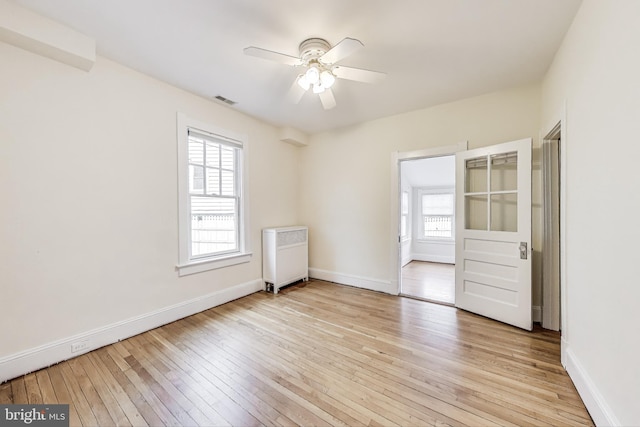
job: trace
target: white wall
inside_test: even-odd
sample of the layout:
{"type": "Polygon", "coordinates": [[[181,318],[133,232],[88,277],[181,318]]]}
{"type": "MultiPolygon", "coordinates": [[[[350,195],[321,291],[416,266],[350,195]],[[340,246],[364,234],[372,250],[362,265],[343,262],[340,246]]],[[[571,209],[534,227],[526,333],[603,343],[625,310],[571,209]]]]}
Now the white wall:
{"type": "Polygon", "coordinates": [[[637,22],[640,15],[640,2],[633,0],[585,0],[574,21],[543,83],[542,131],[546,132],[564,115],[563,110],[566,102],[566,120],[562,135],[567,162],[562,166],[566,172],[566,281],[564,290],[567,302],[563,332],[563,352],[567,367],[597,424],[636,425],[640,424],[640,369],[638,362],[640,351],[640,315],[638,309],[640,294],[637,264],[640,230],[636,227],[640,198],[636,190],[640,127],[640,27],[637,22]]]}
{"type": "Polygon", "coordinates": [[[8,364],[42,346],[152,313],[244,284],[244,291],[254,289],[261,277],[261,227],[297,224],[298,148],[279,141],[277,129],[211,101],[180,90],[100,57],[89,73],[5,44],[0,43],[0,312],[0,381],[4,380],[8,364]],[[176,111],[249,137],[250,244],[254,254],[251,263],[179,278],[174,268],[178,260],[176,111]]]}
{"type": "MultiPolygon", "coordinates": [[[[469,140],[469,149],[529,137],[538,143],[540,104],[538,84],[486,95],[364,123],[359,125],[312,136],[309,146],[301,150],[301,189],[300,220],[310,227],[310,266],[312,276],[394,293],[392,283],[396,274],[391,268],[390,233],[391,153],[454,145],[469,140]]],[[[539,233],[539,226],[535,223],[535,233],[539,233]]]]}

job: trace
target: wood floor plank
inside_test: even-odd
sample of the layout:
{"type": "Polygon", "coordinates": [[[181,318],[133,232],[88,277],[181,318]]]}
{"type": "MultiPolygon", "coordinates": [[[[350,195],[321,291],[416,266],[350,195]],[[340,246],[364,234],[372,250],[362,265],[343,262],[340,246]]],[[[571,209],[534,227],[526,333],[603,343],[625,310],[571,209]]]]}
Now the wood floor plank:
{"type": "MultiPolygon", "coordinates": [[[[489,355],[483,359],[476,357],[475,364],[481,366],[484,371],[487,366],[496,363],[496,357],[493,355],[489,355]]],[[[439,347],[443,346],[443,342],[438,342],[437,347],[426,350],[431,353],[435,351],[436,352],[443,352],[439,347]]],[[[470,356],[474,356],[474,349],[471,347],[466,347],[465,352],[470,356]]],[[[443,359],[448,360],[449,356],[447,353],[443,359]]],[[[469,361],[473,361],[474,357],[468,357],[469,361]]],[[[557,391],[557,387],[554,387],[554,393],[556,389],[557,391]]],[[[413,346],[416,344],[414,343],[409,344],[413,346]]],[[[377,337],[381,339],[384,339],[384,337],[377,337]]],[[[475,353],[477,354],[477,350],[475,353]]]]}
{"type": "MultiPolygon", "coordinates": [[[[400,416],[406,416],[406,418],[396,419],[397,422],[403,424],[409,422],[416,422],[412,417],[411,412],[409,408],[403,408],[400,416]]],[[[302,367],[300,368],[306,372],[322,371],[322,360],[319,360],[315,366],[302,367]]],[[[395,407],[380,409],[379,412],[384,413],[389,417],[393,417],[395,407]]],[[[360,394],[364,393],[366,395],[370,390],[370,384],[363,384],[363,388],[360,394]]],[[[326,377],[321,380],[326,383],[328,380],[326,377]]],[[[345,372],[344,375],[351,375],[351,372],[345,372]]],[[[415,415],[415,418],[420,419],[420,415],[415,415]]],[[[337,367],[334,363],[333,368],[337,367]]],[[[425,419],[422,419],[424,424],[425,419]]]]}
{"type": "Polygon", "coordinates": [[[11,391],[13,398],[13,404],[28,404],[28,397],[26,388],[24,380],[24,377],[19,377],[11,380],[11,391]]]}
{"type": "MultiPolygon", "coordinates": [[[[286,359],[284,355],[276,355],[270,354],[268,348],[261,352],[259,342],[251,339],[248,331],[238,336],[245,340],[249,340],[244,342],[236,352],[236,347],[232,341],[224,347],[224,351],[229,354],[229,359],[237,363],[240,370],[251,372],[252,376],[261,378],[266,383],[277,381],[281,386],[284,378],[291,380],[304,387],[304,380],[309,380],[304,375],[296,374],[298,370],[296,367],[288,367],[287,362],[291,359],[286,359]],[[242,351],[248,344],[262,353],[270,355],[267,357],[261,357],[257,359],[252,359],[245,356],[242,351]]],[[[269,392],[272,396],[274,393],[285,394],[289,392],[281,388],[275,389],[272,383],[269,392]]],[[[335,424],[339,422],[333,420],[328,420],[335,424]]],[[[216,344],[212,342],[211,345],[216,344]]]]}
{"type": "Polygon", "coordinates": [[[280,290],[278,295],[259,292],[0,385],[0,403],[70,403],[70,425],[100,426],[123,425],[146,426],[168,425],[263,426],[389,426],[426,425],[447,426],[594,425],[560,361],[560,334],[536,328],[531,333],[450,307],[314,280],[280,290]]]}
{"type": "MultiPolygon", "coordinates": [[[[209,400],[213,402],[213,406],[217,412],[225,414],[225,418],[233,425],[246,425],[251,426],[260,424],[254,417],[246,411],[234,400],[229,397],[222,389],[224,385],[215,375],[218,370],[217,366],[213,366],[207,361],[201,363],[197,354],[192,353],[189,349],[183,346],[181,349],[188,361],[188,366],[184,368],[182,372],[188,372],[193,375],[197,370],[200,375],[198,383],[204,387],[202,390],[209,394],[209,400]]],[[[175,323],[166,327],[169,328],[175,326],[175,323]]]]}
{"type": "Polygon", "coordinates": [[[126,364],[130,367],[123,372],[129,380],[143,397],[146,402],[148,402],[151,408],[159,419],[161,425],[166,425],[177,426],[181,425],[180,421],[174,416],[171,410],[165,406],[165,401],[168,401],[170,406],[172,406],[170,399],[162,399],[156,394],[157,390],[162,397],[166,396],[157,386],[150,376],[139,363],[133,355],[126,356],[126,364]]]}
{"type": "Polygon", "coordinates": [[[410,263],[402,267],[402,286],[401,293],[410,296],[427,300],[451,304],[455,303],[455,264],[449,264],[419,261],[411,261],[410,263]]]}
{"type": "Polygon", "coordinates": [[[200,380],[202,377],[195,373],[189,364],[184,361],[185,357],[183,353],[172,343],[166,340],[156,330],[149,332],[149,337],[154,338],[151,340],[147,339],[148,344],[154,346],[161,351],[156,354],[156,358],[168,367],[163,369],[163,373],[172,384],[201,411],[208,419],[211,425],[222,426],[232,426],[215,408],[215,405],[211,402],[218,400],[209,392],[210,384],[203,385],[200,380]]]}
{"type": "Polygon", "coordinates": [[[7,382],[3,384],[0,384],[0,404],[12,404],[13,402],[13,396],[11,388],[11,382],[7,382]]]}
{"type": "Polygon", "coordinates": [[[107,387],[113,398],[106,407],[119,406],[131,426],[146,426],[148,425],[125,390],[121,386],[119,382],[115,379],[111,372],[101,360],[96,352],[92,352],[87,356],[92,365],[95,372],[100,377],[95,377],[92,381],[96,388],[101,381],[107,387]]]}
{"type": "Polygon", "coordinates": [[[35,373],[32,373],[25,375],[24,380],[27,395],[27,399],[29,404],[42,404],[43,402],[42,394],[39,387],[35,373]]]}
{"type": "MultiPolygon", "coordinates": [[[[266,405],[252,394],[243,394],[244,384],[233,383],[229,388],[229,374],[220,368],[226,367],[224,360],[218,359],[220,363],[216,364],[215,380],[217,393],[223,394],[229,401],[233,400],[243,408],[253,408],[249,415],[266,424],[273,420],[278,420],[279,424],[296,425],[292,421],[288,420],[270,406],[266,405]]],[[[195,381],[185,381],[174,375],[172,380],[180,390],[196,402],[201,401],[199,395],[194,393],[207,392],[214,384],[203,385],[200,378],[194,376],[194,369],[210,371],[206,367],[206,361],[204,361],[205,366],[192,355],[186,356],[186,352],[170,343],[171,334],[164,338],[161,331],[152,331],[156,347],[160,342],[164,348],[171,352],[171,358],[163,358],[162,354],[158,355],[168,364],[174,364],[176,368],[188,373],[195,381]]],[[[200,408],[207,408],[206,402],[202,401],[200,408]]],[[[187,341],[184,336],[187,332],[182,330],[183,342],[187,341]]],[[[223,422],[212,419],[217,426],[223,422]]],[[[152,340],[149,345],[155,345],[152,340]]],[[[174,323],[173,328],[178,326],[174,323]]],[[[215,411],[214,407],[210,408],[215,411]]]]}
{"type": "MultiPolygon", "coordinates": [[[[268,423],[276,419],[280,419],[286,424],[294,423],[283,415],[253,396],[242,392],[245,391],[246,383],[240,381],[240,378],[232,378],[233,372],[229,370],[224,358],[215,358],[219,362],[213,370],[206,359],[210,353],[206,350],[216,350],[209,347],[202,351],[206,343],[199,342],[197,338],[189,339],[189,332],[185,329],[181,329],[179,333],[183,336],[182,348],[186,353],[190,355],[190,359],[194,366],[199,366],[213,382],[218,390],[231,402],[235,402],[238,407],[237,409],[238,413],[245,413],[245,417],[249,417],[243,422],[250,422],[254,420],[259,423],[268,423]]],[[[177,328],[178,324],[171,325],[177,328]]],[[[296,406],[294,402],[290,406],[296,406]]]]}
{"type": "Polygon", "coordinates": [[[70,426],[78,426],[83,425],[76,409],[76,404],[72,398],[68,388],[64,380],[61,368],[62,363],[50,367],[42,371],[47,373],[51,381],[51,384],[56,397],[56,401],[60,404],[69,404],[69,422],[70,426]]]}
{"type": "MultiPolygon", "coordinates": [[[[125,393],[137,411],[143,418],[145,423],[152,426],[164,424],[161,419],[156,413],[149,402],[143,396],[122,370],[120,370],[119,365],[113,359],[119,359],[123,356],[115,349],[115,346],[109,346],[94,352],[102,365],[111,375],[125,393]]],[[[132,424],[137,424],[137,422],[132,421],[132,424]]]]}
{"type": "MultiPolygon", "coordinates": [[[[323,389],[336,385],[330,382],[337,379],[333,373],[318,365],[313,366],[313,369],[305,369],[305,366],[299,365],[295,367],[299,371],[303,370],[303,371],[311,373],[315,371],[324,373],[320,383],[324,384],[323,389]]],[[[394,408],[380,408],[379,412],[386,412],[386,418],[380,417],[379,421],[388,424],[391,422],[402,424],[410,420],[410,416],[402,417],[406,414],[398,415],[397,413],[394,418],[394,408]]],[[[359,406],[359,402],[363,399],[362,393],[350,392],[348,396],[342,395],[339,397],[342,399],[347,399],[352,407],[359,406]]],[[[285,359],[286,355],[283,355],[277,359],[285,359]]],[[[236,357],[242,357],[241,353],[233,356],[236,357]]],[[[369,408],[360,408],[368,412],[369,408]]],[[[376,414],[375,412],[370,414],[375,418],[376,414]]],[[[364,388],[365,395],[368,391],[364,388]]],[[[328,394],[325,389],[323,394],[328,394]]],[[[305,376],[308,382],[310,378],[305,376]]],[[[338,376],[339,379],[344,377],[338,376]]],[[[304,358],[308,358],[307,354],[304,358]]]]}
{"type": "Polygon", "coordinates": [[[94,426],[99,425],[97,420],[78,382],[75,375],[70,366],[69,361],[59,364],[61,374],[67,389],[69,393],[69,397],[77,412],[78,418],[82,425],[90,425],[94,426]]]}
{"type": "Polygon", "coordinates": [[[139,335],[130,339],[125,343],[131,346],[127,348],[133,356],[135,356],[142,367],[150,376],[155,382],[155,387],[156,393],[179,421],[185,425],[205,425],[211,421],[199,410],[197,406],[182,393],[166,376],[171,371],[151,353],[147,351],[147,347],[144,336],[139,335]]]}
{"type": "Polygon", "coordinates": [[[42,370],[35,373],[38,387],[41,393],[43,403],[48,404],[57,404],[58,402],[57,397],[53,388],[49,374],[48,370],[42,370]]]}
{"type": "MultiPolygon", "coordinates": [[[[361,399],[363,394],[365,399],[374,401],[378,400],[371,393],[371,389],[381,394],[385,392],[385,387],[375,387],[371,381],[371,373],[367,368],[367,363],[358,364],[359,368],[367,371],[359,381],[356,377],[360,369],[352,371],[346,370],[340,373],[340,369],[344,366],[339,359],[331,362],[332,372],[327,373],[328,377],[334,375],[337,371],[339,374],[335,377],[339,379],[347,375],[354,383],[362,385],[362,389],[358,393],[361,399]]],[[[376,407],[378,413],[382,414],[390,420],[402,425],[408,423],[415,424],[416,422],[420,424],[429,423],[436,421],[429,417],[428,411],[420,413],[413,411],[411,407],[404,405],[397,408],[393,406],[380,407],[376,407]]],[[[317,372],[323,370],[323,359],[331,359],[333,355],[332,351],[324,355],[321,352],[317,354],[320,358],[314,357],[317,355],[308,355],[300,367],[304,372],[317,372]]],[[[486,425],[491,424],[486,420],[476,418],[471,421],[472,415],[466,417],[466,422],[475,424],[481,422],[486,425]]],[[[324,383],[332,381],[326,377],[321,380],[324,383]]],[[[438,416],[441,418],[447,418],[442,414],[434,414],[431,416],[438,416]]],[[[339,358],[349,357],[347,354],[341,354],[339,358]]],[[[304,338],[298,337],[298,341],[304,338]]],[[[380,423],[385,421],[378,420],[380,423]]],[[[258,324],[263,322],[257,321],[258,324]]]]}
{"type": "MultiPolygon", "coordinates": [[[[266,400],[271,404],[277,405],[278,402],[287,402],[287,411],[282,415],[298,424],[307,425],[307,424],[320,425],[325,421],[333,425],[340,425],[344,423],[331,416],[325,411],[311,412],[301,403],[304,399],[283,387],[279,380],[281,376],[277,374],[277,378],[268,375],[269,370],[265,369],[265,365],[243,357],[242,353],[234,353],[232,349],[225,346],[222,350],[229,355],[229,359],[220,359],[223,361],[227,360],[225,381],[229,384],[240,384],[248,389],[262,391],[256,396],[266,400]],[[234,375],[238,371],[248,373],[243,376],[234,375]]],[[[202,342],[197,345],[213,349],[214,342],[202,342]]]]}
{"type": "Polygon", "coordinates": [[[96,399],[100,399],[104,407],[113,421],[113,424],[117,426],[131,426],[132,424],[127,417],[116,398],[113,395],[109,386],[98,370],[91,361],[92,354],[88,354],[76,359],[86,374],[95,392],[91,395],[93,396],[92,405],[95,408],[97,404],[96,399]]]}
{"type": "Polygon", "coordinates": [[[96,390],[83,366],[87,356],[83,355],[68,361],[68,364],[75,375],[76,379],[81,391],[84,395],[97,421],[98,425],[118,425],[118,419],[113,419],[107,406],[96,390]]]}

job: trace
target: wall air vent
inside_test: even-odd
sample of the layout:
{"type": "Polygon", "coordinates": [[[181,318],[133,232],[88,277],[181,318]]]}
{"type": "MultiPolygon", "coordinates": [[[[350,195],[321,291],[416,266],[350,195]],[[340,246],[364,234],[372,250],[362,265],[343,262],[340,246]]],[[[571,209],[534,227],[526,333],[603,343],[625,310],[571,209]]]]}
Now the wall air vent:
{"type": "Polygon", "coordinates": [[[228,105],[232,106],[236,104],[236,102],[224,97],[220,95],[216,95],[214,98],[217,100],[222,102],[228,105]]]}

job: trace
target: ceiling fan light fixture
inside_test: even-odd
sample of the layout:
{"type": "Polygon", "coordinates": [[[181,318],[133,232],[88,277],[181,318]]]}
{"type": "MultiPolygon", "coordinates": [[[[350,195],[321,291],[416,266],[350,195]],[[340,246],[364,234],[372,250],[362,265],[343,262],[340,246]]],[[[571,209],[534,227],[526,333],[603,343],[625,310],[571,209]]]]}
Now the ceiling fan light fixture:
{"type": "Polygon", "coordinates": [[[305,74],[305,76],[309,84],[314,85],[319,82],[320,76],[320,72],[319,72],[317,64],[311,64],[305,74]]]}
{"type": "Polygon", "coordinates": [[[327,89],[332,87],[335,82],[336,79],[332,72],[328,70],[325,70],[321,72],[320,76],[320,80],[323,86],[323,87],[327,89]]]}
{"type": "Polygon", "coordinates": [[[302,74],[298,76],[297,83],[302,89],[306,91],[309,89],[310,85],[310,84],[305,74],[302,74]]]}
{"type": "Polygon", "coordinates": [[[317,38],[310,38],[303,41],[299,46],[299,56],[294,56],[251,46],[244,49],[246,55],[279,62],[290,66],[302,68],[290,88],[288,96],[292,102],[297,104],[305,93],[312,88],[314,94],[318,95],[324,109],[329,110],[337,105],[331,89],[337,78],[369,83],[376,83],[384,77],[385,73],[350,67],[336,64],[345,58],[364,46],[359,40],[347,37],[332,47],[325,39],[317,38]]]}
{"type": "Polygon", "coordinates": [[[322,81],[321,83],[320,81],[313,85],[313,93],[315,94],[319,94],[325,91],[326,87],[322,85],[322,81]]]}

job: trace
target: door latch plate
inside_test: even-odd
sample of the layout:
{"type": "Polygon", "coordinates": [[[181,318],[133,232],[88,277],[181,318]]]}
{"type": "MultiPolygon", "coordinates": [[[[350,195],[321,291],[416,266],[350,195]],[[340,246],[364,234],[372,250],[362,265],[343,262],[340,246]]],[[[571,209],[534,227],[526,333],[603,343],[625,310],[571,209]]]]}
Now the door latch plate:
{"type": "Polygon", "coordinates": [[[519,250],[520,252],[520,259],[526,260],[528,257],[528,246],[527,242],[520,242],[519,250]]]}

